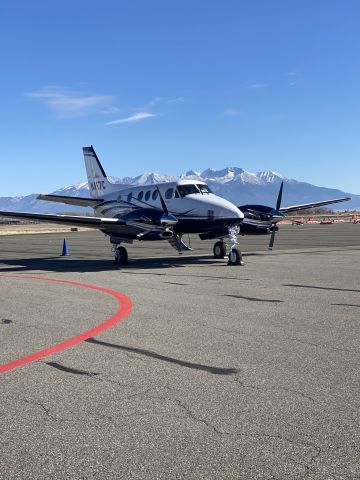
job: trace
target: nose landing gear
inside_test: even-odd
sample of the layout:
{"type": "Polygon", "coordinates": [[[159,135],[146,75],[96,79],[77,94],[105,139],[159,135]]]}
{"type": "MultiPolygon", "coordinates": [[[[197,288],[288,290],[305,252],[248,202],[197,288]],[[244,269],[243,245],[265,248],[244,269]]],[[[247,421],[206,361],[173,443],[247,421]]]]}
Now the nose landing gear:
{"type": "Polygon", "coordinates": [[[242,260],[242,256],[240,250],[238,250],[237,245],[238,245],[237,236],[240,230],[238,225],[234,225],[236,226],[229,226],[228,228],[230,244],[230,250],[228,254],[228,265],[232,266],[235,265],[243,265],[244,263],[242,260]]]}
{"type": "Polygon", "coordinates": [[[232,266],[237,265],[244,265],[244,263],[242,260],[242,256],[240,251],[236,248],[231,248],[228,255],[228,265],[232,266]]]}
{"type": "MultiPolygon", "coordinates": [[[[242,255],[238,248],[236,248],[238,244],[237,237],[239,230],[239,226],[230,226],[228,228],[230,244],[229,248],[228,259],[228,265],[232,266],[235,265],[243,265],[244,263],[242,260],[242,255]]],[[[215,243],[213,248],[214,258],[219,259],[223,259],[226,255],[226,246],[225,242],[221,239],[221,240],[215,243]]]]}

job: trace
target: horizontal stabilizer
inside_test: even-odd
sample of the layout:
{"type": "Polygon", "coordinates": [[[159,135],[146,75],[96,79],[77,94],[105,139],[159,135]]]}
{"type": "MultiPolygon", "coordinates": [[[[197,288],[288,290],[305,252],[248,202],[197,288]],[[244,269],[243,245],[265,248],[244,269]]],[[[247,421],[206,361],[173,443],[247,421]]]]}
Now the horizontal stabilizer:
{"type": "Polygon", "coordinates": [[[46,201],[57,202],[72,205],[84,207],[94,207],[99,204],[103,202],[103,200],[98,198],[94,199],[95,198],[74,197],[70,196],[55,195],[49,194],[50,195],[43,194],[39,194],[37,199],[46,201]]]}
{"type": "Polygon", "coordinates": [[[351,197],[343,197],[345,198],[340,198],[329,200],[304,204],[296,205],[287,207],[283,207],[279,209],[282,213],[288,213],[293,212],[299,210],[301,210],[323,206],[331,204],[343,202],[351,200],[351,197]]]}

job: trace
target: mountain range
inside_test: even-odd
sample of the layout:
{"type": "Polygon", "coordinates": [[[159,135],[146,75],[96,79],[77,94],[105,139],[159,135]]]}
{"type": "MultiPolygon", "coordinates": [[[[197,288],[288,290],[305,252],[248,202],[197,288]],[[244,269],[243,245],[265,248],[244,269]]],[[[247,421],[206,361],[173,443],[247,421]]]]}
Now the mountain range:
{"type": "MultiPolygon", "coordinates": [[[[207,169],[202,172],[189,171],[179,176],[172,176],[153,173],[147,173],[134,177],[127,177],[123,178],[109,177],[110,181],[124,185],[143,185],[174,181],[180,178],[186,178],[205,181],[209,185],[213,192],[229,200],[235,204],[240,205],[248,203],[275,206],[276,201],[281,181],[284,181],[284,188],[282,206],[294,205],[342,197],[350,196],[353,200],[331,207],[335,210],[347,210],[360,209],[360,195],[355,195],[336,189],[321,187],[291,179],[285,178],[281,174],[271,171],[253,173],[247,172],[238,167],[227,167],[220,170],[207,169]]],[[[82,213],[93,210],[68,205],[37,200],[37,193],[25,196],[9,197],[0,197],[0,210],[47,213],[66,212],[77,212],[82,213]]],[[[52,194],[84,197],[89,197],[89,191],[87,181],[61,188],[52,194]]]]}

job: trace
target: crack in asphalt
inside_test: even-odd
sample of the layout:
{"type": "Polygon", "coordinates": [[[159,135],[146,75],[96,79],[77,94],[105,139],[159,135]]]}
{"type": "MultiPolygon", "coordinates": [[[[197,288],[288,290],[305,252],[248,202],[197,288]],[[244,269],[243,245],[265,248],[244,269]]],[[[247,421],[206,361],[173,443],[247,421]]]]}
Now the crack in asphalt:
{"type": "Polygon", "coordinates": [[[62,419],[58,418],[51,414],[50,409],[51,408],[46,407],[43,403],[32,400],[26,399],[20,399],[23,403],[30,404],[41,408],[46,415],[46,416],[52,420],[57,422],[60,421],[66,421],[66,419],[62,419]]]}
{"type": "MultiPolygon", "coordinates": [[[[305,468],[305,478],[310,472],[312,465],[320,455],[322,450],[319,446],[307,441],[301,440],[302,439],[296,440],[280,434],[255,433],[239,432],[229,432],[221,430],[207,420],[206,419],[197,417],[191,409],[182,401],[176,398],[172,399],[185,413],[188,418],[204,425],[218,435],[222,435],[238,437],[269,438],[286,442],[297,447],[302,446],[314,450],[314,452],[307,463],[296,462],[305,468]]],[[[151,398],[156,398],[163,401],[166,399],[152,396],[151,398]]],[[[273,476],[269,478],[276,478],[273,473],[270,474],[273,476]]]]}
{"type": "Polygon", "coordinates": [[[243,388],[247,388],[257,390],[264,391],[268,391],[272,390],[276,391],[278,390],[296,394],[296,395],[301,396],[301,397],[311,401],[313,403],[315,403],[315,399],[309,395],[297,390],[286,387],[271,387],[248,384],[244,383],[244,381],[239,379],[238,377],[235,377],[233,381],[238,384],[243,388]]]}
{"type": "Polygon", "coordinates": [[[287,340],[293,341],[310,346],[318,347],[323,348],[330,350],[345,352],[349,353],[353,353],[356,351],[354,350],[346,349],[332,346],[324,344],[319,344],[312,342],[295,338],[289,337],[283,337],[287,340]]]}
{"type": "Polygon", "coordinates": [[[187,417],[188,417],[197,422],[199,422],[203,424],[207,427],[211,429],[217,434],[222,434],[222,432],[218,430],[215,426],[208,422],[207,420],[199,418],[193,413],[191,409],[187,406],[180,400],[175,398],[176,399],[172,399],[179,407],[185,411],[187,417]]]}
{"type": "MultiPolygon", "coordinates": [[[[311,469],[316,460],[321,454],[322,450],[321,447],[311,442],[299,439],[294,439],[285,435],[264,433],[236,432],[229,432],[225,430],[221,430],[207,419],[198,417],[184,401],[177,398],[169,398],[165,396],[147,395],[154,389],[150,388],[146,390],[133,395],[129,397],[140,396],[150,399],[154,399],[162,402],[171,402],[183,411],[186,417],[192,421],[203,425],[216,435],[235,437],[256,438],[267,438],[288,443],[297,447],[301,446],[313,450],[308,462],[299,462],[289,457],[290,460],[304,468],[305,472],[304,478],[307,478],[311,472],[311,469]]],[[[86,419],[70,418],[60,418],[56,417],[51,413],[51,409],[42,403],[37,401],[26,399],[22,399],[23,402],[40,408],[47,417],[52,420],[58,422],[64,422],[68,421],[75,422],[88,422],[92,417],[87,416],[86,419]]],[[[145,412],[134,412],[126,414],[121,413],[116,416],[123,418],[127,418],[156,415],[172,415],[168,411],[160,410],[161,411],[153,410],[145,412]]],[[[93,417],[95,421],[101,419],[114,422],[114,418],[111,416],[100,414],[93,417]]],[[[269,479],[276,479],[276,475],[271,471],[269,479]]],[[[95,381],[103,380],[101,378],[92,376],[95,381]]]]}

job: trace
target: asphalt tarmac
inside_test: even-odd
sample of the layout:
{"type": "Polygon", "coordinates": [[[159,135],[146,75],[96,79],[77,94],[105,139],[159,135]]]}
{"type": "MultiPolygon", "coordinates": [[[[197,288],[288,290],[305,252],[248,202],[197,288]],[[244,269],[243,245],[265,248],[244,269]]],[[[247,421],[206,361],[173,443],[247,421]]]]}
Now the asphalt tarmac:
{"type": "Polygon", "coordinates": [[[0,479],[193,479],[197,480],[274,479],[304,479],[319,480],[360,479],[359,373],[360,255],[360,226],[346,223],[331,225],[281,226],[272,253],[265,249],[270,237],[238,237],[246,265],[233,267],[211,257],[213,241],[202,242],[192,237],[193,252],[178,255],[166,242],[137,243],[128,247],[130,265],[120,268],[114,265],[108,242],[99,232],[5,236],[0,237],[0,362],[4,371],[0,375],[0,479]],[[30,356],[59,343],[59,350],[37,359],[30,356]],[[64,235],[70,251],[70,257],[60,257],[64,235]],[[132,302],[132,313],[127,312],[125,295],[132,302]],[[111,320],[113,327],[105,330],[104,322],[111,320]],[[30,355],[29,364],[20,361],[30,355]]]}

